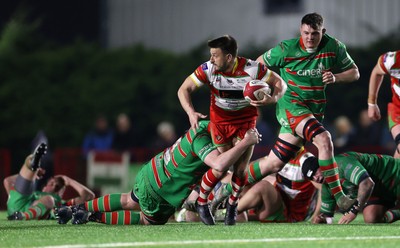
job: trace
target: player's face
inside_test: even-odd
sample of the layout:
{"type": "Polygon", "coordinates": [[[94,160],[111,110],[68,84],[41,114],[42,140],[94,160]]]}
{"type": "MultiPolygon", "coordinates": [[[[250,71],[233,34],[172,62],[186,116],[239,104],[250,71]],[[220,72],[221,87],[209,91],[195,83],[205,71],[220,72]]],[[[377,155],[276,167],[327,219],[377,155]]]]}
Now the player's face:
{"type": "Polygon", "coordinates": [[[55,179],[52,178],[48,180],[47,184],[43,187],[42,191],[45,192],[50,193],[54,193],[55,191],[56,186],[56,182],[55,179]]]}
{"type": "Polygon", "coordinates": [[[310,26],[306,24],[303,24],[300,28],[301,37],[303,41],[306,48],[317,48],[321,41],[324,33],[325,33],[325,29],[322,26],[317,29],[314,29],[310,26]]]}
{"type": "Polygon", "coordinates": [[[211,48],[210,51],[210,62],[215,66],[218,71],[224,72],[230,69],[230,62],[232,55],[230,54],[224,54],[220,48],[211,48]]]}

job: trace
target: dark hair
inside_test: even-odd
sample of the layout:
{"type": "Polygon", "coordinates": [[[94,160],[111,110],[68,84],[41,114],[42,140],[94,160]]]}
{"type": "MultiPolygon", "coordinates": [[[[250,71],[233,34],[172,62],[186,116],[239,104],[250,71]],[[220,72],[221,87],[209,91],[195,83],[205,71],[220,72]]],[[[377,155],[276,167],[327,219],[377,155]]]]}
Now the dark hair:
{"type": "Polygon", "coordinates": [[[236,40],[231,36],[229,35],[224,35],[224,36],[211,40],[208,41],[208,46],[211,48],[220,48],[224,54],[230,54],[234,57],[236,57],[238,52],[238,48],[236,40]]]}
{"type": "Polygon", "coordinates": [[[306,15],[302,18],[301,22],[302,26],[304,24],[311,26],[314,29],[318,29],[323,26],[323,17],[319,14],[314,12],[306,15]]]}
{"type": "Polygon", "coordinates": [[[54,193],[58,193],[65,185],[65,180],[61,177],[54,177],[55,183],[54,193]]]}

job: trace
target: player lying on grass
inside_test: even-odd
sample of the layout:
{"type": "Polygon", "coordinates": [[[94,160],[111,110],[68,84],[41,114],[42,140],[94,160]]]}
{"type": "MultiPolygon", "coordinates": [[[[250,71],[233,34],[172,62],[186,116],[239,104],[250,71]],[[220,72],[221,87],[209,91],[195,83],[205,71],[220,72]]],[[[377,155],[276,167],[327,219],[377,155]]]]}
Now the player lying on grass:
{"type": "MultiPolygon", "coordinates": [[[[253,213],[249,216],[249,220],[258,220],[264,222],[298,222],[307,220],[313,215],[317,205],[318,195],[317,189],[321,188],[321,184],[324,179],[317,163],[311,163],[311,159],[305,163],[301,163],[300,159],[304,154],[311,155],[302,149],[295,158],[289,161],[282,170],[275,174],[267,177],[253,185],[247,185],[238,203],[238,221],[243,220],[247,220],[246,211],[253,213]],[[239,216],[243,213],[246,216],[239,216]]],[[[221,190],[216,190],[216,196],[211,195],[211,198],[215,197],[211,202],[211,209],[214,214],[221,203],[226,201],[232,190],[231,184],[222,183],[221,190]]],[[[196,220],[195,215],[191,212],[187,212],[185,218],[187,221],[196,220]]],[[[195,210],[189,199],[183,204],[190,210],[195,210]]],[[[193,193],[191,197],[192,201],[196,199],[193,193]]],[[[248,171],[248,175],[255,172],[248,171]]]]}
{"type": "Polygon", "coordinates": [[[53,211],[52,211],[54,207],[58,207],[62,204],[78,204],[94,198],[94,193],[88,188],[74,180],[64,175],[58,175],[49,179],[41,191],[34,191],[34,181],[45,173],[40,167],[40,162],[42,158],[46,153],[47,149],[47,145],[44,142],[35,149],[34,153],[27,157],[18,174],[10,176],[4,179],[3,184],[9,196],[7,202],[8,220],[15,220],[46,219],[54,218],[53,211]],[[77,197],[66,201],[62,200],[62,196],[67,186],[71,187],[80,195],[77,197]]]}
{"type": "Polygon", "coordinates": [[[59,218],[59,223],[66,223],[72,218],[72,224],[83,224],[89,221],[94,221],[109,224],[122,225],[147,224],[165,224],[181,205],[201,179],[203,175],[210,167],[220,171],[225,171],[251,146],[260,142],[260,136],[256,129],[249,129],[242,140],[236,146],[221,154],[212,141],[209,131],[209,121],[200,121],[198,128],[189,130],[170,147],[153,157],[150,161],[143,165],[136,177],[134,187],[130,193],[111,194],[71,207],[63,207],[57,210],[59,218]]]}
{"type": "MultiPolygon", "coordinates": [[[[349,152],[334,156],[338,164],[340,179],[341,179],[344,191],[352,197],[357,199],[357,203],[348,211],[344,215],[338,222],[340,224],[347,224],[353,221],[359,212],[362,212],[365,223],[390,223],[400,219],[400,212],[396,203],[400,196],[400,160],[387,155],[369,154],[363,153],[349,152]]],[[[335,212],[336,204],[335,199],[332,195],[327,185],[323,183],[321,193],[321,203],[320,214],[313,219],[313,223],[331,223],[335,212]]],[[[315,159],[308,158],[312,163],[316,163],[315,159]]]]}

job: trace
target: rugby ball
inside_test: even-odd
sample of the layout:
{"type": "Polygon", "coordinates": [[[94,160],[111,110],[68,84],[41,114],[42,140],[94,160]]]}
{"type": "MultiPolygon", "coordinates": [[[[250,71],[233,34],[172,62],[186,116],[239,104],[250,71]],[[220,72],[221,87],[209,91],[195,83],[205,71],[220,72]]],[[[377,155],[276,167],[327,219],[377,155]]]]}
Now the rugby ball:
{"type": "Polygon", "coordinates": [[[272,91],[271,87],[264,81],[260,80],[252,80],[248,82],[247,82],[243,90],[243,94],[245,99],[250,102],[250,100],[256,101],[264,99],[264,95],[271,95],[272,91]]]}

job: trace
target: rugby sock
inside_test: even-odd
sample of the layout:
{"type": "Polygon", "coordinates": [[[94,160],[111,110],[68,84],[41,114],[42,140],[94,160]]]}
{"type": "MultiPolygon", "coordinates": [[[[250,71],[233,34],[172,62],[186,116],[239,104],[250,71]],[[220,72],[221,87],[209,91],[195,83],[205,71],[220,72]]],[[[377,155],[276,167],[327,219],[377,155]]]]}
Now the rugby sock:
{"type": "Polygon", "coordinates": [[[87,202],[85,204],[85,208],[89,211],[104,212],[108,212],[122,209],[121,200],[120,201],[121,197],[122,194],[118,193],[114,194],[111,194],[103,196],[87,202]]]}
{"type": "Polygon", "coordinates": [[[140,221],[140,213],[138,212],[127,210],[122,210],[118,211],[108,212],[101,213],[101,221],[99,222],[111,225],[138,225],[140,221]]]}
{"type": "Polygon", "coordinates": [[[235,205],[238,200],[239,196],[243,189],[246,182],[246,177],[242,178],[240,178],[233,173],[231,181],[232,188],[232,192],[230,196],[230,203],[231,205],[235,205]]]}
{"type": "Polygon", "coordinates": [[[202,180],[200,186],[200,190],[199,195],[197,201],[203,205],[207,203],[207,200],[209,195],[211,191],[220,180],[220,179],[213,174],[213,170],[211,169],[210,169],[203,175],[202,180]]]}
{"type": "Polygon", "coordinates": [[[384,216],[383,221],[386,223],[391,223],[396,221],[400,219],[400,210],[398,209],[394,209],[386,211],[384,216]]]}
{"type": "Polygon", "coordinates": [[[340,183],[339,173],[337,164],[333,157],[332,159],[324,160],[319,160],[318,159],[320,168],[333,196],[334,196],[337,202],[340,197],[345,196],[340,183]]]}
{"type": "Polygon", "coordinates": [[[256,161],[256,162],[250,164],[247,171],[247,178],[248,184],[254,184],[259,181],[264,177],[261,173],[259,162],[260,161],[256,161]]]}
{"type": "Polygon", "coordinates": [[[34,219],[38,219],[46,214],[47,210],[46,206],[42,203],[38,203],[37,205],[33,206],[32,206],[25,212],[21,212],[23,219],[27,220],[34,219]]]}

